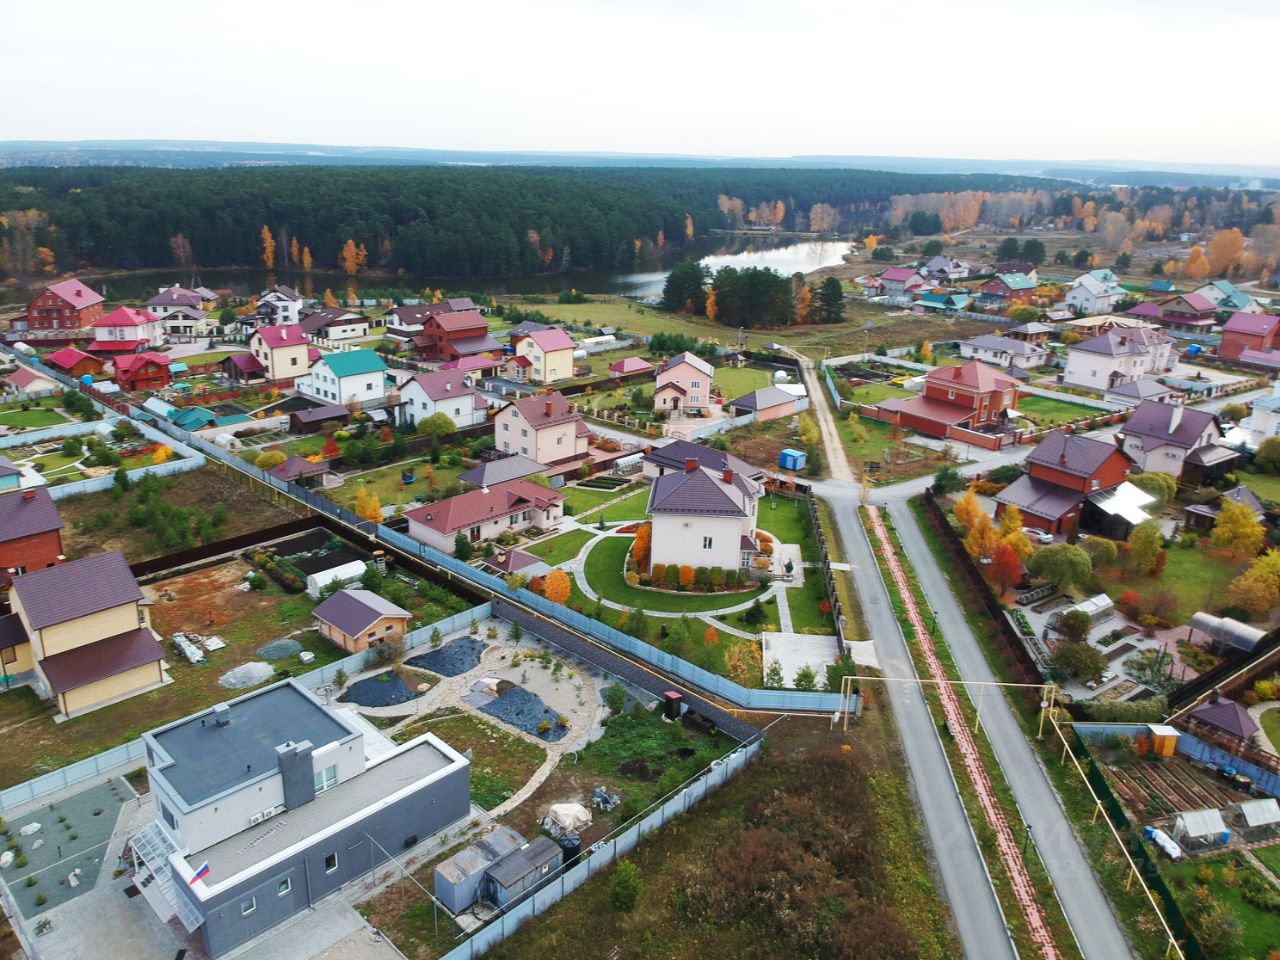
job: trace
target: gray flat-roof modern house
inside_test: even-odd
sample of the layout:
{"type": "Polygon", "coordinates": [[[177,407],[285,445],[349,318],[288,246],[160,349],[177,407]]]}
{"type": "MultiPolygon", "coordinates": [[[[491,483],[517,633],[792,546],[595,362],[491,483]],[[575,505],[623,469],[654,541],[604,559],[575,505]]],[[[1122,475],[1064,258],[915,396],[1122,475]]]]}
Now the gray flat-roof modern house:
{"type": "Polygon", "coordinates": [[[163,921],[176,916],[189,932],[200,930],[206,952],[213,958],[265,932],[388,859],[469,815],[469,760],[430,733],[396,747],[365,742],[366,733],[293,680],[285,680],[142,735],[157,818],[130,841],[139,862],[134,880],[163,921]]]}

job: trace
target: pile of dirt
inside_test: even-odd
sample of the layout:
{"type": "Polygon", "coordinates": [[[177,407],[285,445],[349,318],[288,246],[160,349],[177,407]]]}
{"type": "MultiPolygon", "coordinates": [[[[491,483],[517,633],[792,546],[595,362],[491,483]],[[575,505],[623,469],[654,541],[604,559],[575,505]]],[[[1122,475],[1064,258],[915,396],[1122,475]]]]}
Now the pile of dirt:
{"type": "Polygon", "coordinates": [[[284,659],[295,656],[304,649],[298,641],[288,638],[284,638],[265,645],[257,649],[257,655],[266,660],[275,660],[284,659]]]}
{"type": "Polygon", "coordinates": [[[219,680],[220,685],[229,689],[245,689],[259,685],[271,679],[275,673],[274,668],[264,662],[252,661],[234,668],[223,675],[219,680]]]}

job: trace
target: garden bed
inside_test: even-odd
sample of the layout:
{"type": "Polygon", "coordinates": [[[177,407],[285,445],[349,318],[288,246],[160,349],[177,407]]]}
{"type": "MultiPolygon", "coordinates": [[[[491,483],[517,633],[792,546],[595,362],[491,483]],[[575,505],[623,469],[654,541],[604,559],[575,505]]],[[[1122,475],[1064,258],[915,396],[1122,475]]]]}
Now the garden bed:
{"type": "Polygon", "coordinates": [[[410,702],[423,695],[408,685],[398,673],[390,670],[351,684],[338,699],[342,702],[372,708],[391,706],[410,702]]]}
{"type": "Polygon", "coordinates": [[[434,650],[410,658],[405,661],[407,665],[448,677],[456,676],[468,672],[479,664],[484,650],[489,646],[489,642],[470,636],[455,639],[434,650]]]}
{"type": "Polygon", "coordinates": [[[500,692],[498,696],[478,709],[484,713],[546,741],[555,742],[563,738],[569,730],[559,723],[559,715],[546,706],[542,699],[517,685],[511,685],[500,692]]]}

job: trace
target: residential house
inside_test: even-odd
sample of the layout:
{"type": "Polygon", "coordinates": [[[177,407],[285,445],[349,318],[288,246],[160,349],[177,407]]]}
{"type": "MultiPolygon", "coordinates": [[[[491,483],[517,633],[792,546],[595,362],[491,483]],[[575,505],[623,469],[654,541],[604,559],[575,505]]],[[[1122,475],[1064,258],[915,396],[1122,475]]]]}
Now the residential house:
{"type": "Polygon", "coordinates": [[[1039,345],[1045,345],[1056,332],[1056,328],[1051,324],[1034,321],[1014,327],[1006,332],[1005,336],[1009,338],[1039,345]]]}
{"type": "Polygon", "coordinates": [[[1175,288],[1173,282],[1166,280],[1152,280],[1145,289],[1145,293],[1149,296],[1156,297],[1162,297],[1172,295],[1175,288]]]}
{"type": "MultiPolygon", "coordinates": [[[[7,589],[11,580],[29,572],[53,566],[65,560],[61,535],[63,523],[48,490],[42,486],[20,490],[21,472],[6,458],[0,455],[0,591],[7,589]]],[[[8,656],[2,656],[4,664],[10,663],[8,656]]]]}
{"type": "Polygon", "coordinates": [[[461,532],[472,545],[496,539],[505,533],[521,533],[531,528],[546,530],[555,527],[563,515],[564,495],[526,479],[515,479],[490,487],[477,489],[416,508],[406,513],[409,537],[445,553],[453,554],[457,536],[461,532]]]}
{"type": "Polygon", "coordinates": [[[324,475],[328,470],[328,463],[323,460],[315,461],[296,455],[290,455],[287,459],[268,471],[274,477],[285,482],[295,483],[305,488],[311,488],[316,486],[321,482],[324,475]]]}
{"type": "Polygon", "coordinates": [[[917,269],[910,267],[891,267],[882,272],[879,278],[882,292],[884,296],[897,298],[908,297],[917,292],[923,292],[933,285],[917,269]]]}
{"type": "Polygon", "coordinates": [[[1271,394],[1255,400],[1250,404],[1250,414],[1239,422],[1226,438],[1229,445],[1236,447],[1242,444],[1250,450],[1256,451],[1263,441],[1271,437],[1280,436],[1280,380],[1272,384],[1271,394]]]}
{"type": "Polygon", "coordinates": [[[1170,326],[1174,325],[1187,330],[1203,330],[1207,332],[1214,325],[1216,314],[1216,306],[1202,294],[1191,293],[1175,296],[1160,303],[1162,322],[1170,326]]]}
{"type": "Polygon", "coordinates": [[[1020,274],[1027,277],[1035,284],[1039,285],[1038,266],[1030,261],[1004,261],[987,271],[996,275],[1005,274],[1020,274]]]}
{"type": "Polygon", "coordinates": [[[146,311],[157,317],[164,318],[174,311],[184,308],[197,311],[202,315],[207,314],[202,296],[192,290],[184,288],[177,284],[160,287],[157,293],[144,304],[146,311]]]}
{"type": "Polygon", "coordinates": [[[339,341],[360,338],[368,335],[370,327],[370,319],[363,314],[343,307],[325,307],[302,313],[299,323],[303,331],[313,340],[339,341]]]}
{"type": "Polygon", "coordinates": [[[1262,314],[1246,312],[1237,312],[1232,314],[1222,328],[1222,337],[1218,352],[1222,360],[1237,361],[1246,350],[1262,353],[1267,353],[1277,349],[1277,335],[1280,331],[1280,317],[1269,314],[1262,314]]]}
{"type": "Polygon", "coordinates": [[[66,347],[41,357],[41,362],[46,365],[78,380],[84,376],[97,377],[103,374],[105,364],[104,360],[73,347],[66,347]]]}
{"type": "Polygon", "coordinates": [[[407,342],[423,334],[426,317],[434,314],[453,312],[453,308],[447,302],[407,305],[399,305],[387,311],[384,317],[388,336],[393,339],[407,342]]]}
{"type": "Polygon", "coordinates": [[[762,484],[728,467],[714,471],[691,459],[684,470],[663,475],[652,481],[647,509],[652,526],[649,564],[677,565],[735,570],[749,566],[759,547],[755,532],[758,502],[764,491],[762,484]]]}
{"type": "Polygon", "coordinates": [[[753,391],[726,404],[734,417],[753,413],[756,423],[793,415],[797,412],[797,396],[779,388],[771,385],[753,391]]]}
{"type": "Polygon", "coordinates": [[[170,365],[170,358],[163,354],[149,351],[141,353],[121,355],[114,359],[114,380],[122,390],[128,392],[151,391],[162,389],[171,382],[170,365]]]}
{"type": "Polygon", "coordinates": [[[926,277],[932,281],[945,284],[966,279],[970,276],[970,269],[967,263],[945,255],[938,255],[930,259],[920,268],[920,272],[926,277]]]}
{"type": "Polygon", "coordinates": [[[32,669],[41,690],[56,701],[59,713],[71,717],[155,688],[168,681],[164,668],[162,648],[150,625],[149,605],[121,552],[113,551],[36,570],[15,578],[10,589],[10,605],[25,638],[13,647],[14,669],[21,673],[32,669]]]}
{"type": "Polygon", "coordinates": [[[650,481],[670,473],[683,472],[689,469],[691,464],[704,467],[719,473],[729,470],[763,485],[766,478],[765,471],[746,462],[725,451],[684,440],[674,440],[670,443],[659,447],[648,448],[642,458],[643,476],[650,481]]]}
{"type": "Polygon", "coordinates": [[[290,420],[290,431],[296,433],[314,433],[320,431],[325,423],[332,423],[336,426],[344,426],[350,418],[350,412],[343,406],[339,404],[323,404],[320,406],[291,412],[289,416],[290,420]]]}
{"type": "Polygon", "coordinates": [[[1065,305],[1078,315],[1087,316],[1111,313],[1120,300],[1127,294],[1118,283],[1101,279],[1099,275],[1108,275],[1111,271],[1095,271],[1077,277],[1064,298],[1065,305]]]}
{"type": "MultiPolygon", "coordinates": [[[[1000,520],[1009,506],[1017,507],[1023,516],[1024,525],[1055,534],[1065,534],[1080,526],[1089,498],[1111,491],[1125,483],[1130,473],[1130,463],[1116,445],[1107,441],[1056,431],[1047,435],[1027,456],[1028,472],[996,494],[996,517],[1000,520]]],[[[1099,497],[1099,502],[1108,503],[1107,499],[1099,497]]]]}
{"type": "Polygon", "coordinates": [[[293,324],[260,327],[250,337],[248,343],[250,354],[261,366],[261,370],[266,379],[272,381],[295,379],[308,375],[310,339],[300,324],[293,324]]]}
{"type": "Polygon", "coordinates": [[[1082,279],[1084,275],[1091,277],[1099,283],[1108,284],[1119,284],[1119,278],[1115,272],[1109,268],[1095,268],[1076,280],[1082,279]]]}
{"type": "Polygon", "coordinates": [[[46,287],[29,302],[26,315],[15,320],[12,325],[14,330],[26,331],[69,330],[81,330],[91,328],[103,315],[104,298],[79,280],[71,279],[57,282],[46,287]]]}
{"type": "Polygon", "coordinates": [[[386,366],[380,355],[374,351],[363,349],[322,355],[311,367],[309,372],[295,381],[295,389],[300,394],[323,402],[346,405],[354,401],[363,409],[385,406],[388,394],[387,385],[386,366]]]}
{"type": "Polygon", "coordinates": [[[949,437],[953,428],[975,430],[1003,426],[1008,420],[1008,411],[1015,408],[1019,394],[1017,379],[979,361],[973,360],[961,365],[935,368],[925,376],[923,394],[909,398],[891,398],[880,403],[877,408],[890,414],[893,420],[905,428],[914,429],[934,437],[949,437]]]}
{"type": "Polygon", "coordinates": [[[320,634],[350,653],[359,653],[387,642],[402,640],[413,614],[369,590],[345,588],[337,591],[316,606],[313,612],[320,634]]]}
{"type": "Polygon", "coordinates": [[[541,396],[524,397],[513,402],[499,412],[495,419],[495,448],[505,453],[519,454],[549,466],[587,457],[589,431],[575,407],[559,391],[541,396]]]}
{"type": "Polygon", "coordinates": [[[443,413],[460,429],[484,423],[487,417],[488,404],[466,375],[451,371],[415,375],[400,387],[402,421],[414,426],[437,413],[443,413]]]}
{"type": "Polygon", "coordinates": [[[1034,296],[1037,285],[1030,277],[1020,273],[1001,273],[984,282],[980,288],[980,297],[985,304],[1004,307],[1016,302],[1028,303],[1034,296]]]}
{"type": "Polygon", "coordinates": [[[1167,372],[1171,365],[1171,338],[1162,331],[1146,329],[1115,329],[1069,347],[1063,382],[1069,385],[1104,392],[1122,384],[1141,379],[1147,375],[1167,372]]]}
{"type": "Polygon", "coordinates": [[[1187,529],[1199,531],[1207,534],[1211,531],[1224,504],[1231,502],[1247,507],[1259,522],[1264,522],[1266,511],[1260,499],[1246,485],[1240,484],[1226,491],[1208,503],[1193,503],[1184,509],[1184,522],[1187,529]]]}
{"type": "Polygon", "coordinates": [[[608,370],[613,378],[653,373],[655,368],[650,362],[640,357],[627,357],[609,365],[608,370]]]}
{"type": "Polygon", "coordinates": [[[1191,292],[1202,297],[1212,304],[1218,313],[1230,312],[1263,313],[1263,307],[1253,298],[1228,281],[1224,280],[1206,281],[1191,292]]]}
{"type": "Polygon", "coordinates": [[[933,312],[950,313],[965,310],[969,307],[971,300],[970,294],[964,293],[951,293],[929,292],[923,294],[912,304],[912,308],[918,312],[933,312]]]}
{"type": "Polygon", "coordinates": [[[221,297],[216,291],[204,286],[198,286],[194,288],[194,292],[201,297],[201,308],[210,312],[216,310],[221,304],[221,297]]]}
{"type": "Polygon", "coordinates": [[[169,339],[188,342],[212,333],[217,324],[216,319],[201,308],[181,306],[169,311],[163,319],[165,333],[169,339]]]}
{"type": "Polygon", "coordinates": [[[1177,477],[1182,485],[1198,487],[1210,485],[1230,470],[1239,458],[1239,453],[1216,443],[1224,434],[1215,414],[1183,405],[1145,401],[1136,407],[1117,435],[1118,444],[1140,472],[1165,472],[1177,477]]]}
{"type": "Polygon", "coordinates": [[[655,413],[675,414],[681,411],[692,413],[704,413],[710,409],[714,370],[710,363],[694,354],[686,351],[668,359],[659,367],[655,383],[654,404],[655,413]]]}
{"type": "Polygon", "coordinates": [[[530,361],[526,364],[512,364],[508,376],[520,382],[547,384],[572,378],[574,374],[574,351],[576,346],[571,336],[561,328],[552,328],[547,330],[537,331],[513,338],[516,360],[524,359],[530,361]]]}
{"type": "Polygon", "coordinates": [[[92,352],[114,354],[135,352],[163,345],[167,340],[164,330],[164,320],[144,311],[122,305],[110,313],[93,322],[94,340],[87,349],[92,352]]]}
{"type": "Polygon", "coordinates": [[[508,331],[508,338],[512,341],[528,334],[551,329],[549,325],[534,321],[524,320],[508,331]]]}
{"type": "Polygon", "coordinates": [[[143,734],[153,819],[128,839],[134,859],[133,882],[162,922],[175,920],[188,932],[200,931],[202,954],[216,959],[292,918],[311,916],[318,905],[398,855],[413,856],[418,844],[466,822],[470,809],[469,760],[429,732],[398,746],[345,711],[331,710],[302,684],[286,679],[143,734]]]}
{"type": "Polygon", "coordinates": [[[1107,390],[1103,396],[1106,401],[1125,407],[1132,408],[1147,400],[1166,403],[1182,402],[1182,393],[1164,384],[1154,377],[1146,376],[1136,380],[1125,382],[1107,390]]]}
{"type": "Polygon", "coordinates": [[[462,483],[482,487],[490,487],[509,480],[525,478],[546,471],[547,466],[520,454],[508,454],[494,459],[482,460],[475,466],[460,474],[459,479],[462,483]]]}
{"type": "Polygon", "coordinates": [[[502,351],[501,344],[488,332],[488,321],[476,310],[425,313],[422,323],[422,332],[411,339],[421,359],[447,361],[479,355],[497,356],[502,351]]]}
{"type": "Polygon", "coordinates": [[[1134,305],[1125,311],[1123,316],[1130,319],[1134,319],[1158,325],[1163,318],[1163,310],[1160,302],[1152,301],[1144,301],[1134,305]]]}
{"type": "Polygon", "coordinates": [[[994,335],[981,335],[970,339],[960,341],[960,356],[964,359],[976,359],[1004,368],[1014,367],[1025,370],[1033,369],[1045,365],[1051,358],[1050,351],[1036,343],[1006,336],[994,335]]]}
{"type": "Polygon", "coordinates": [[[27,366],[19,366],[16,371],[7,377],[7,385],[11,390],[29,394],[60,390],[63,386],[47,374],[27,366]]]}
{"type": "Polygon", "coordinates": [[[462,373],[483,379],[494,377],[500,373],[505,362],[502,358],[488,355],[478,355],[464,357],[441,364],[437,369],[441,371],[449,371],[462,373]]]}
{"type": "Polygon", "coordinates": [[[302,295],[289,286],[281,284],[263,292],[258,296],[257,315],[259,324],[272,325],[295,324],[299,322],[301,311],[305,304],[305,300],[302,295]]]}

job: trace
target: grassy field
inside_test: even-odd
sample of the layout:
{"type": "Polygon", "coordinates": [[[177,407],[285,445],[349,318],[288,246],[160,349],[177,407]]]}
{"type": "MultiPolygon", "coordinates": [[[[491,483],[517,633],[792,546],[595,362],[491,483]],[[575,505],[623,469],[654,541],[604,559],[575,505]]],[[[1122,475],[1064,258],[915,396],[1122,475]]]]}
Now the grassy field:
{"type": "Polygon", "coordinates": [[[28,410],[14,409],[0,412],[0,424],[9,427],[34,428],[53,426],[67,422],[67,418],[55,410],[44,407],[34,407],[28,410]]]}
{"type": "Polygon", "coordinates": [[[781,542],[801,545],[803,560],[819,560],[816,538],[813,535],[808,506],[804,500],[793,500],[783,497],[771,497],[760,501],[758,509],[757,528],[765,531],[781,542]]]}
{"type": "Polygon", "coordinates": [[[420,457],[374,469],[346,479],[342,486],[320,491],[323,496],[349,509],[354,509],[360,490],[364,489],[367,494],[377,494],[382,507],[402,505],[406,510],[418,506],[413,497],[439,491],[464,472],[462,467],[449,468],[438,464],[431,467],[433,482],[428,482],[425,468],[429,465],[429,460],[420,457]],[[401,489],[401,470],[411,466],[416,467],[418,479],[415,483],[406,485],[401,489]]]}
{"type": "Polygon", "coordinates": [[[1258,473],[1250,473],[1242,471],[1238,475],[1244,484],[1262,500],[1280,503],[1280,476],[1258,473]]]}
{"type": "Polygon", "coordinates": [[[875,405],[886,399],[910,397],[916,394],[890,383],[869,383],[855,388],[850,388],[845,398],[854,402],[870,405],[875,405]]]}
{"type": "Polygon", "coordinates": [[[929,473],[936,469],[939,464],[932,458],[926,458],[919,452],[920,448],[901,445],[908,458],[904,463],[884,463],[883,452],[892,446],[893,425],[864,417],[855,417],[851,421],[852,413],[836,416],[836,424],[847,454],[855,471],[862,470],[867,462],[879,463],[878,471],[875,475],[877,482],[895,482],[929,473]],[[853,425],[856,420],[865,434],[862,439],[855,439],[853,425]]]}
{"type": "Polygon", "coordinates": [[[1261,713],[1261,727],[1273,746],[1280,745],[1280,707],[1276,707],[1261,713]]]}
{"type": "Polygon", "coordinates": [[[472,802],[490,811],[509,798],[525,784],[547,758],[545,749],[514,734],[484,721],[470,714],[452,710],[442,710],[413,721],[392,736],[396,743],[405,743],[424,733],[433,733],[461,753],[471,749],[470,784],[472,802]]]}
{"type": "Polygon", "coordinates": [[[588,584],[600,595],[617,603],[649,610],[677,612],[706,612],[750,600],[760,589],[729,594],[671,593],[628,586],[623,577],[624,562],[632,541],[631,537],[607,537],[597,542],[586,556],[584,568],[588,584]]]}
{"type": "Polygon", "coordinates": [[[574,485],[560,489],[566,498],[566,503],[571,507],[573,516],[580,516],[587,513],[605,503],[626,495],[628,489],[620,487],[613,490],[596,489],[574,485]]]}
{"type": "Polygon", "coordinates": [[[787,598],[792,620],[793,631],[801,633],[811,632],[825,634],[835,634],[834,622],[830,613],[821,613],[820,605],[827,600],[825,586],[822,581],[819,571],[812,571],[804,586],[795,588],[786,588],[787,598]]]}
{"type": "Polygon", "coordinates": [[[178,362],[186,363],[188,367],[199,365],[214,363],[219,363],[235,353],[240,353],[246,351],[228,350],[216,350],[181,358],[180,357],[178,362]]]}
{"type": "Polygon", "coordinates": [[[524,548],[530,553],[543,559],[552,566],[557,566],[577,556],[583,545],[592,538],[592,533],[584,530],[574,530],[524,548]]]}
{"type": "Polygon", "coordinates": [[[1252,866],[1230,854],[1187,858],[1177,864],[1160,857],[1159,870],[1172,887],[1184,913],[1193,913],[1197,890],[1202,884],[1200,874],[1206,868],[1212,871],[1213,878],[1207,885],[1212,898],[1236,915],[1242,926],[1242,935],[1239,944],[1232,949],[1220,951],[1211,955],[1226,960],[1241,960],[1266,957],[1280,942],[1280,916],[1250,904],[1243,899],[1241,887],[1244,882],[1266,883],[1252,866]],[[1235,866],[1235,878],[1230,884],[1224,880],[1224,869],[1229,863],[1235,866]]]}
{"type": "Polygon", "coordinates": [[[765,369],[749,367],[740,368],[723,366],[715,369],[713,382],[726,401],[734,400],[752,391],[769,385],[772,381],[771,372],[765,369]]]}
{"type": "Polygon", "coordinates": [[[1118,569],[1104,570],[1103,577],[1106,591],[1113,599],[1125,590],[1133,589],[1144,599],[1160,593],[1170,593],[1176,600],[1176,607],[1170,618],[1175,624],[1185,623],[1198,610],[1215,611],[1221,606],[1227,587],[1243,565],[1224,557],[1206,554],[1198,548],[1186,548],[1179,544],[1166,550],[1166,567],[1160,576],[1134,575],[1118,569]]]}
{"type": "Polygon", "coordinates": [[[1053,427],[1086,417],[1100,415],[1104,412],[1081,404],[1033,395],[1024,395],[1018,401],[1017,410],[1031,419],[1040,427],[1053,427]]]}
{"type": "Polygon", "coordinates": [[[647,507],[651,488],[645,484],[642,488],[626,496],[618,502],[608,507],[595,510],[578,518],[583,522],[597,522],[601,519],[602,515],[606,522],[613,522],[642,520],[648,518],[647,507]]]}

